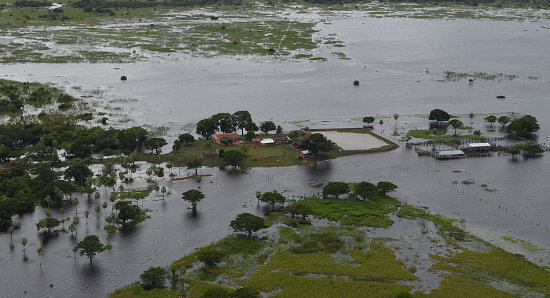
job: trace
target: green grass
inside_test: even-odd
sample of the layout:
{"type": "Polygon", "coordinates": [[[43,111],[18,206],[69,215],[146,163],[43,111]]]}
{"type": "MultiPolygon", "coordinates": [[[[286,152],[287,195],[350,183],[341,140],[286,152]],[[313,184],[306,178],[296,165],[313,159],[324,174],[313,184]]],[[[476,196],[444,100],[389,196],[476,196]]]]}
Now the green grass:
{"type": "Polygon", "coordinates": [[[530,288],[532,290],[546,295],[550,295],[550,272],[529,262],[521,256],[512,254],[493,246],[488,253],[476,252],[463,248],[463,252],[459,253],[452,257],[447,259],[447,262],[466,268],[473,268],[513,283],[530,288]]]}
{"type": "Polygon", "coordinates": [[[86,13],[79,9],[66,6],[56,19],[44,16],[52,13],[45,7],[32,8],[28,7],[18,8],[7,6],[0,20],[0,33],[16,36],[33,36],[32,40],[24,44],[9,43],[0,43],[0,63],[33,62],[37,63],[112,62],[133,62],[143,60],[148,60],[152,57],[165,57],[174,52],[210,57],[221,55],[273,55],[301,59],[311,57],[311,50],[316,48],[322,40],[312,37],[316,32],[315,23],[295,20],[289,21],[275,14],[252,8],[242,11],[223,6],[205,10],[221,14],[219,20],[213,21],[203,14],[176,18],[171,12],[189,12],[192,8],[172,8],[164,7],[129,9],[113,9],[115,15],[86,13]],[[84,39],[91,50],[72,50],[70,46],[62,53],[55,53],[56,45],[80,45],[84,39]],[[117,49],[113,51],[101,51],[105,46],[117,49]],[[50,35],[52,26],[56,26],[56,35],[50,35]],[[138,25],[132,20],[140,20],[138,25]]]}
{"type": "Polygon", "coordinates": [[[516,244],[520,244],[520,246],[524,249],[528,250],[530,252],[535,252],[543,250],[545,250],[535,245],[528,241],[520,239],[514,239],[513,237],[506,235],[505,236],[501,236],[501,238],[509,242],[516,244]]]}
{"type": "Polygon", "coordinates": [[[132,286],[117,290],[111,294],[110,294],[109,298],[132,298],[136,297],[151,298],[155,298],[176,297],[185,295],[185,292],[181,290],[163,289],[157,289],[146,291],[139,285],[132,286]]]}
{"type": "Polygon", "coordinates": [[[484,138],[480,136],[470,135],[459,135],[457,136],[447,135],[445,130],[434,128],[433,129],[423,130],[409,130],[407,134],[412,137],[415,138],[425,139],[437,142],[441,142],[456,141],[463,139],[475,139],[480,140],[484,138]]]}
{"type": "Polygon", "coordinates": [[[446,297],[516,297],[518,296],[497,289],[478,281],[465,277],[454,275],[443,275],[443,279],[440,284],[439,288],[432,292],[431,294],[435,296],[446,297]]]}
{"type": "Polygon", "coordinates": [[[301,275],[311,273],[329,276],[335,275],[353,277],[351,278],[363,277],[369,280],[414,280],[418,278],[404,269],[404,262],[396,260],[395,256],[391,250],[380,243],[372,242],[369,251],[350,250],[350,253],[355,264],[337,264],[329,253],[323,252],[308,254],[294,254],[288,251],[281,251],[272,256],[270,260],[259,272],[260,275],[265,272],[277,271],[301,275]]]}
{"type": "MultiPolygon", "coordinates": [[[[224,159],[215,155],[216,149],[233,150],[241,150],[241,145],[226,146],[218,144],[212,141],[199,140],[188,146],[183,146],[177,151],[173,151],[169,153],[160,155],[140,155],[138,159],[154,163],[171,161],[176,166],[184,166],[188,161],[196,159],[203,159],[203,166],[213,167],[217,167],[225,165],[224,159]],[[214,156],[209,156],[203,155],[205,151],[213,152],[214,156]]],[[[292,149],[287,145],[277,145],[279,146],[259,147],[255,147],[249,146],[247,155],[240,164],[243,168],[251,167],[280,167],[311,163],[311,161],[298,159],[299,151],[292,149]]]]}
{"type": "Polygon", "coordinates": [[[361,201],[353,199],[331,200],[314,197],[307,198],[299,201],[312,209],[315,217],[321,218],[325,218],[332,221],[339,221],[343,225],[371,226],[374,227],[387,227],[393,224],[393,220],[385,214],[395,210],[398,201],[390,197],[380,196],[367,201],[361,201]]]}

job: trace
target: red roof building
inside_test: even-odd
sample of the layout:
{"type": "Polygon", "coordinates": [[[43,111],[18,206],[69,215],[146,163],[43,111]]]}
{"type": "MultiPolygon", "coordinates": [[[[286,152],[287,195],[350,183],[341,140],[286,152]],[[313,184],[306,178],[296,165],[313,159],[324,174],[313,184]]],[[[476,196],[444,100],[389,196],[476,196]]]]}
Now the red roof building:
{"type": "Polygon", "coordinates": [[[228,133],[216,134],[214,136],[214,141],[219,144],[238,144],[242,142],[242,139],[240,135],[235,132],[230,132],[232,133],[228,133]]]}

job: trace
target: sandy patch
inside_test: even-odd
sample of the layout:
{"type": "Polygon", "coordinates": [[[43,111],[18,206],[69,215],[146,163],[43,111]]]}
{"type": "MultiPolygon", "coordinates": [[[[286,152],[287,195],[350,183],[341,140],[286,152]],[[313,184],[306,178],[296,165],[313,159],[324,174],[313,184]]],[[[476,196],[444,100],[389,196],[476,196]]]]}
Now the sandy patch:
{"type": "Polygon", "coordinates": [[[382,147],[389,144],[368,134],[347,133],[343,133],[335,131],[322,131],[324,132],[319,132],[335,143],[344,150],[365,150],[382,147]]]}

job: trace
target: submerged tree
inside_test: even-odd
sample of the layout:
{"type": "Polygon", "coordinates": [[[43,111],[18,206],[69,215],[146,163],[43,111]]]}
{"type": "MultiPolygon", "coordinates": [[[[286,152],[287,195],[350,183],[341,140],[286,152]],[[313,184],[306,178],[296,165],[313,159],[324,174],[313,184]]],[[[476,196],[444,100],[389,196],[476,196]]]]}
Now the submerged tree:
{"type": "Polygon", "coordinates": [[[463,127],[463,122],[457,119],[453,119],[449,121],[449,125],[454,128],[454,134],[456,137],[456,133],[457,129],[461,127],[462,125],[463,127]]]}
{"type": "Polygon", "coordinates": [[[286,202],[286,198],[281,194],[275,190],[271,191],[273,192],[267,192],[263,193],[260,199],[260,201],[261,201],[270,205],[271,205],[272,209],[273,209],[276,204],[283,204],[286,202]]]}
{"type": "Polygon", "coordinates": [[[80,250],[80,254],[81,256],[86,255],[89,259],[91,264],[93,260],[93,259],[97,253],[102,252],[104,247],[97,236],[95,235],[87,235],[83,240],[78,243],[75,247],[77,250],[80,250]]]}
{"type": "Polygon", "coordinates": [[[429,117],[428,119],[433,121],[434,119],[437,123],[438,128],[439,126],[439,122],[446,121],[447,121],[450,119],[450,115],[445,111],[440,109],[435,109],[431,111],[430,112],[429,117]]]}
{"type": "Polygon", "coordinates": [[[492,127],[493,123],[495,123],[497,121],[497,117],[493,115],[490,115],[486,117],[485,116],[484,120],[489,123],[490,123],[490,127],[492,127]]]}
{"type": "Polygon", "coordinates": [[[374,123],[375,119],[374,117],[368,116],[366,117],[364,117],[362,121],[367,124],[367,127],[373,124],[371,123],[374,123]]]}
{"type": "Polygon", "coordinates": [[[195,211],[196,211],[197,207],[197,203],[201,201],[205,196],[204,195],[201,191],[193,189],[182,193],[182,199],[191,203],[192,205],[192,210],[195,211]]]}

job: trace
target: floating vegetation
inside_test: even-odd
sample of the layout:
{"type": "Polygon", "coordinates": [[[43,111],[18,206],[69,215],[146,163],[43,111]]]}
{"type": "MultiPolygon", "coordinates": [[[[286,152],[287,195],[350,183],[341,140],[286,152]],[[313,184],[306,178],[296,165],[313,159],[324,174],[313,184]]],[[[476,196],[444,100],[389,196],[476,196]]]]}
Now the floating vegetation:
{"type": "Polygon", "coordinates": [[[490,74],[483,72],[464,73],[449,71],[444,71],[444,81],[457,81],[468,78],[469,79],[488,80],[492,81],[496,80],[500,81],[505,80],[513,80],[519,78],[519,75],[498,73],[494,74],[490,74]]]}
{"type": "Polygon", "coordinates": [[[528,250],[530,252],[535,252],[540,251],[545,249],[539,247],[528,241],[520,239],[514,239],[513,237],[506,235],[504,236],[501,237],[501,238],[509,242],[516,244],[520,244],[520,246],[524,249],[528,250]]]}

